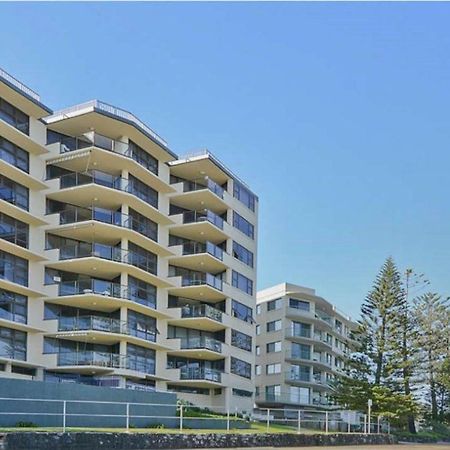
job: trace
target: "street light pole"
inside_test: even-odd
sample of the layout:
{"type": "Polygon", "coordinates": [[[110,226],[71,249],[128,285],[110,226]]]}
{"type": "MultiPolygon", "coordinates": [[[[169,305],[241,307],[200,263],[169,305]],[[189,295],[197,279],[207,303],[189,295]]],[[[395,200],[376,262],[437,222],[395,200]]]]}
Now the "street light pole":
{"type": "Polygon", "coordinates": [[[368,401],[368,434],[372,433],[371,432],[371,413],[372,401],[370,398],[368,401]]]}

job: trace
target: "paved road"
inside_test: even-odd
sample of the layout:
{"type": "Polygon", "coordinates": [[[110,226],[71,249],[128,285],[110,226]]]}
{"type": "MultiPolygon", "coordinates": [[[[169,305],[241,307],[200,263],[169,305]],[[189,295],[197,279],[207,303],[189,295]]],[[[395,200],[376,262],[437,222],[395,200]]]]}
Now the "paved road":
{"type": "MultiPolygon", "coordinates": [[[[276,448],[276,450],[291,450],[297,449],[320,450],[407,450],[411,449],[414,450],[445,450],[450,449],[450,444],[400,444],[398,445],[370,445],[356,446],[358,445],[350,446],[333,446],[311,447],[306,447],[276,448]]],[[[233,449],[236,450],[275,450],[273,447],[269,447],[265,448],[263,447],[258,449],[233,449]]]]}

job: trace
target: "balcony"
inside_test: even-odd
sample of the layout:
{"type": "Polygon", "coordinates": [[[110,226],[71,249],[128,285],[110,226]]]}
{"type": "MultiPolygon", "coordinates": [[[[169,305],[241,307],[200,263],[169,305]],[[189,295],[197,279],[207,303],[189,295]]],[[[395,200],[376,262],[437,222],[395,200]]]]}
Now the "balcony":
{"type": "Polygon", "coordinates": [[[58,331],[62,332],[71,331],[96,331],[120,334],[128,334],[127,323],[117,319],[91,315],[86,316],[66,317],[60,317],[58,320],[58,331]]]}
{"type": "Polygon", "coordinates": [[[310,374],[311,373],[303,373],[293,370],[291,370],[286,372],[285,377],[285,381],[288,383],[311,383],[312,378],[310,374]]]}
{"type": "Polygon", "coordinates": [[[171,232],[176,235],[191,241],[201,241],[205,240],[215,243],[223,242],[228,236],[225,231],[225,220],[210,210],[199,211],[193,210],[191,211],[186,211],[181,214],[175,214],[171,216],[176,222],[171,228],[171,232]]]}
{"type": "Polygon", "coordinates": [[[212,351],[218,353],[222,353],[222,342],[212,338],[208,337],[199,337],[197,338],[181,339],[180,348],[182,350],[200,349],[212,351]]]}
{"type": "Polygon", "coordinates": [[[150,255],[147,256],[139,253],[103,244],[83,242],[74,244],[66,245],[59,248],[59,262],[53,263],[54,268],[61,270],[65,270],[81,274],[90,275],[94,269],[98,277],[111,279],[119,274],[124,270],[117,264],[123,264],[129,267],[129,272],[142,278],[148,279],[152,282],[166,285],[168,284],[157,278],[157,258],[150,255]],[[99,262],[93,262],[91,258],[95,258],[99,262]],[[140,269],[139,272],[132,268],[140,269]]]}
{"type": "Polygon", "coordinates": [[[303,339],[311,340],[312,336],[311,330],[298,328],[295,328],[291,326],[292,327],[287,327],[285,330],[285,334],[286,338],[287,338],[295,340],[305,340],[303,339]]]}
{"type": "Polygon", "coordinates": [[[219,310],[211,306],[206,304],[200,305],[187,305],[182,307],[181,312],[181,318],[205,318],[213,320],[217,322],[222,322],[222,311],[219,310]]]}
{"type": "Polygon", "coordinates": [[[175,296],[187,298],[200,301],[206,299],[210,302],[213,302],[225,299],[226,295],[223,291],[223,282],[221,278],[210,273],[191,271],[176,267],[174,272],[172,269],[175,266],[169,266],[169,279],[175,287],[170,288],[170,294],[175,296]]]}
{"type": "Polygon", "coordinates": [[[221,383],[222,373],[219,371],[214,369],[193,367],[182,367],[180,370],[180,380],[198,380],[212,382],[217,383],[221,383]]]}
{"type": "Polygon", "coordinates": [[[110,369],[126,369],[128,365],[128,360],[127,356],[113,353],[92,351],[81,351],[77,352],[62,352],[57,354],[57,366],[83,366],[96,367],[110,369]]]}
{"type": "Polygon", "coordinates": [[[29,200],[28,196],[20,193],[11,188],[4,186],[0,186],[0,199],[4,201],[20,208],[28,212],[29,204],[29,200]]]}

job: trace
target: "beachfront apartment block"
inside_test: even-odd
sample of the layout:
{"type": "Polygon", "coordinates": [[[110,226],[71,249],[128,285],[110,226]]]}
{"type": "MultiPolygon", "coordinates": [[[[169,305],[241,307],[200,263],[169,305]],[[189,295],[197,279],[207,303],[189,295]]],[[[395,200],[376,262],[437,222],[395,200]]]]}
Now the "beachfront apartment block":
{"type": "Polygon", "coordinates": [[[258,199],[245,183],[207,150],[179,158],[163,139],[132,113],[103,102],[95,100],[54,112],[42,103],[38,94],[4,71],[0,71],[0,376],[56,382],[72,382],[119,388],[168,390],[197,405],[212,408],[251,411],[254,404],[256,269],[258,199]]]}
{"type": "Polygon", "coordinates": [[[277,285],[257,292],[256,321],[256,354],[255,377],[256,388],[255,401],[258,408],[274,408],[282,410],[311,408],[322,409],[333,407],[331,399],[333,379],[344,370],[346,356],[352,348],[351,332],[356,328],[357,324],[322,297],[318,296],[313,289],[287,283],[277,285]]]}

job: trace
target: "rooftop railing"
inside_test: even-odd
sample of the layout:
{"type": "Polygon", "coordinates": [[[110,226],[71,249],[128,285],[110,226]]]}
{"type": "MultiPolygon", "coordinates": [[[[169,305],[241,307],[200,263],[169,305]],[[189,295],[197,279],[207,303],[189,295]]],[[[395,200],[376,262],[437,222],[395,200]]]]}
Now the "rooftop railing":
{"type": "Polygon", "coordinates": [[[21,91],[23,92],[37,101],[40,102],[40,96],[34,91],[23,83],[21,82],[4,70],[0,68],[0,77],[4,79],[21,91]]]}

